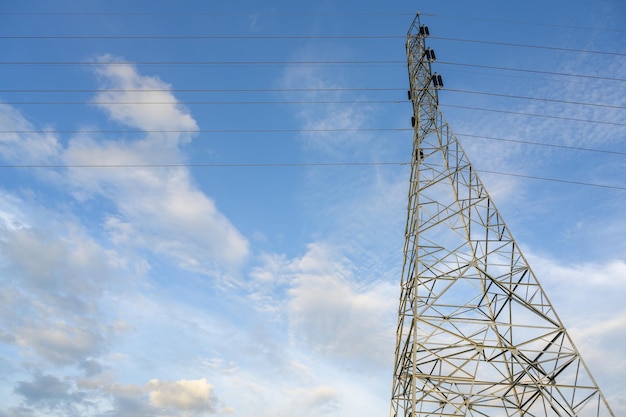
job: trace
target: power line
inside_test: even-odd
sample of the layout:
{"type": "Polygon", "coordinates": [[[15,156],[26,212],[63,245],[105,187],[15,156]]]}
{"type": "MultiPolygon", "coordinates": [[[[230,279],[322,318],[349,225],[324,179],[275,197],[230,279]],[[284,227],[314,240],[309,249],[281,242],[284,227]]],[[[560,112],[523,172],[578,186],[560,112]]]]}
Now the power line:
{"type": "Polygon", "coordinates": [[[43,40],[47,39],[52,40],[93,40],[97,39],[110,40],[218,40],[222,39],[227,40],[298,40],[303,39],[307,40],[322,39],[336,40],[345,39],[349,39],[353,40],[358,39],[366,40],[377,39],[387,39],[391,40],[406,39],[406,36],[394,35],[6,35],[0,36],[0,40],[8,40],[12,39],[21,40],[43,40]]]}
{"type": "Polygon", "coordinates": [[[95,105],[174,105],[178,104],[185,105],[270,105],[275,104],[279,105],[308,104],[396,104],[407,103],[407,100],[303,100],[301,101],[165,101],[161,102],[143,101],[48,101],[31,101],[9,102],[3,102],[3,104],[16,105],[86,105],[90,104],[95,105]]]}
{"type": "Polygon", "coordinates": [[[550,147],[562,149],[581,151],[600,153],[616,155],[622,156],[626,156],[626,152],[612,150],[608,150],[593,148],[578,147],[565,145],[553,144],[546,143],[505,138],[500,138],[487,136],[477,135],[466,133],[455,133],[457,136],[484,139],[489,140],[523,144],[537,146],[550,147]]]}
{"type": "MultiPolygon", "coordinates": [[[[354,88],[285,88],[263,89],[151,89],[37,89],[0,89],[0,93],[99,93],[103,92],[126,93],[148,93],[161,92],[184,93],[251,93],[282,92],[370,92],[381,92],[406,91],[406,88],[371,88],[358,87],[354,88]]],[[[562,100],[539,97],[535,97],[466,90],[446,88],[442,91],[478,95],[483,95],[507,98],[541,101],[577,105],[617,109],[626,109],[624,106],[612,105],[604,103],[593,103],[562,100]]],[[[78,102],[2,102],[5,104],[82,104],[78,102]]],[[[401,100],[387,100],[365,101],[359,100],[358,103],[396,103],[401,100]]],[[[333,103],[344,103],[344,101],[330,102],[333,103]]],[[[84,104],[95,104],[91,101],[84,104]]],[[[181,102],[177,102],[177,104],[186,104],[181,102]]],[[[218,102],[209,104],[220,104],[218,102]]],[[[243,104],[249,104],[248,101],[243,104]]]]}
{"type": "MultiPolygon", "coordinates": [[[[247,40],[364,40],[392,40],[405,39],[405,36],[393,35],[5,35],[0,36],[0,40],[94,40],[98,39],[107,40],[247,40]]],[[[432,39],[448,41],[523,48],[540,49],[557,51],[622,56],[626,56],[626,53],[610,51],[587,50],[552,46],[522,44],[483,40],[431,36],[432,39]]]]}
{"type": "Polygon", "coordinates": [[[258,65],[368,65],[372,64],[383,65],[392,65],[405,64],[405,62],[400,60],[374,60],[315,61],[297,61],[294,60],[290,61],[133,61],[35,61],[0,61],[0,65],[15,66],[106,66],[129,65],[150,65],[159,66],[163,65],[188,66],[224,66],[233,65],[237,66],[258,65]]]}
{"type": "MultiPolygon", "coordinates": [[[[312,12],[308,13],[302,12],[37,12],[16,11],[12,12],[0,12],[0,16],[97,16],[120,17],[173,17],[177,16],[188,17],[204,17],[211,16],[215,17],[236,16],[242,17],[263,16],[297,16],[301,17],[316,16],[348,16],[363,17],[386,16],[396,17],[415,16],[415,12],[319,12],[312,12]]],[[[621,29],[587,26],[563,25],[559,24],[501,19],[495,19],[465,16],[461,16],[427,13],[420,13],[421,16],[472,21],[482,21],[523,25],[550,27],[569,29],[582,30],[605,31],[622,33],[626,31],[621,29]]]]}
{"type": "Polygon", "coordinates": [[[362,91],[406,91],[407,87],[397,88],[379,88],[357,87],[353,88],[347,87],[340,87],[336,88],[270,88],[258,89],[246,88],[226,89],[222,88],[216,89],[204,89],[200,88],[188,89],[181,89],[177,88],[167,89],[108,89],[104,90],[100,89],[0,89],[0,93],[96,93],[105,91],[108,92],[196,92],[209,92],[213,93],[232,92],[317,92],[362,91]]]}
{"type": "MultiPolygon", "coordinates": [[[[372,100],[356,101],[352,100],[350,101],[180,101],[158,102],[100,102],[96,101],[92,102],[8,102],[4,104],[19,105],[84,105],[88,104],[99,105],[145,105],[149,106],[168,105],[285,105],[352,104],[405,104],[406,100],[372,100]]],[[[445,104],[441,106],[462,109],[501,113],[534,117],[549,118],[553,119],[619,126],[626,126],[626,123],[594,120],[560,116],[511,111],[498,109],[492,109],[450,104],[445,104]]]]}
{"type": "Polygon", "coordinates": [[[502,19],[495,19],[475,17],[434,14],[423,13],[420,15],[434,17],[455,19],[473,21],[482,21],[502,23],[509,23],[521,25],[539,26],[548,27],[562,28],[566,29],[585,30],[602,31],[624,33],[626,30],[610,28],[606,28],[587,26],[564,25],[551,23],[532,22],[526,21],[521,21],[502,19]]]}
{"type": "MultiPolygon", "coordinates": [[[[17,101],[13,102],[7,101],[1,103],[11,105],[174,105],[178,104],[187,105],[286,105],[313,104],[402,104],[408,102],[405,100],[378,100],[355,99],[351,100],[315,100],[281,101],[274,100],[262,101],[180,101],[165,101],[161,102],[153,101],[17,101]]],[[[576,102],[535,97],[530,97],[483,92],[449,89],[443,90],[445,91],[519,99],[532,100],[577,105],[598,107],[624,110],[626,107],[620,106],[597,103],[576,102]]],[[[93,92],[131,92],[131,90],[93,90],[93,92]]],[[[150,90],[132,90],[135,92],[147,92],[150,90]]],[[[162,92],[174,91],[172,90],[159,90],[162,92]]]]}
{"type": "MultiPolygon", "coordinates": [[[[48,131],[26,130],[8,130],[0,131],[0,134],[35,134],[58,133],[69,134],[88,133],[92,134],[109,133],[129,134],[130,133],[204,133],[227,134],[256,133],[306,133],[361,132],[404,132],[413,131],[413,128],[358,128],[354,129],[250,129],[246,130],[242,129],[186,130],[105,130],[60,130],[48,131]]],[[[472,133],[454,133],[458,136],[531,145],[537,146],[551,147],[572,150],[610,154],[617,155],[626,155],[626,152],[593,148],[578,147],[540,142],[527,141],[518,139],[502,138],[471,134],[472,133]]]]}
{"type": "MultiPolygon", "coordinates": [[[[0,12],[0,16],[4,15],[11,16],[107,16],[111,17],[115,16],[138,17],[171,17],[176,16],[191,17],[195,16],[202,17],[213,16],[217,17],[230,16],[250,17],[253,16],[298,16],[302,17],[313,16],[353,16],[360,17],[389,16],[393,17],[414,16],[416,12],[312,12],[49,12],[16,11],[12,12],[0,12]]],[[[427,13],[420,13],[421,16],[472,21],[483,21],[524,25],[551,27],[570,29],[618,32],[626,32],[625,30],[618,29],[587,26],[563,25],[560,24],[485,18],[427,13]]]]}
{"type": "Polygon", "coordinates": [[[483,95],[507,98],[521,99],[566,104],[587,106],[607,108],[624,110],[626,107],[622,106],[605,104],[603,103],[594,103],[571,101],[554,99],[538,97],[522,96],[518,95],[510,95],[497,93],[463,90],[446,88],[442,91],[447,91],[468,94],[483,95]]]}
{"type": "Polygon", "coordinates": [[[175,129],[169,130],[165,129],[153,130],[108,129],[60,130],[49,131],[27,130],[0,130],[0,134],[31,134],[54,133],[74,134],[79,133],[192,133],[264,133],[323,133],[346,132],[382,132],[405,131],[413,131],[413,128],[405,128],[350,128],[296,129],[205,129],[193,130],[175,129]]]}
{"type": "Polygon", "coordinates": [[[300,16],[304,17],[309,16],[414,16],[416,12],[319,12],[21,12],[17,11],[15,12],[0,12],[0,15],[49,16],[163,16],[167,17],[172,16],[243,16],[247,17],[254,16],[300,16]]]}
{"type": "Polygon", "coordinates": [[[478,68],[485,69],[493,69],[497,70],[519,72],[561,76],[591,79],[613,81],[626,82],[626,79],[622,78],[609,77],[592,75],[571,73],[554,72],[548,71],[526,69],[520,68],[516,68],[484,65],[464,63],[447,62],[443,61],[436,61],[437,64],[457,66],[478,68]]]}
{"type": "MultiPolygon", "coordinates": [[[[0,169],[34,169],[38,168],[45,169],[77,169],[86,168],[95,169],[170,168],[275,168],[298,167],[346,167],[351,166],[355,167],[372,166],[407,166],[412,163],[409,162],[320,162],[318,163],[208,163],[162,164],[70,164],[66,165],[58,164],[5,165],[0,165],[0,169]]],[[[626,191],[626,187],[561,179],[495,171],[483,170],[476,170],[477,172],[546,181],[563,183],[584,186],[612,189],[626,191]]]]}
{"type": "Polygon", "coordinates": [[[98,39],[109,40],[218,40],[222,39],[227,40],[302,40],[322,40],[326,39],[331,40],[358,40],[387,39],[392,40],[405,39],[405,36],[393,35],[7,35],[0,36],[0,40],[8,40],[12,39],[19,40],[94,40],[98,39]]]}
{"type": "MultiPolygon", "coordinates": [[[[394,60],[369,60],[319,61],[297,61],[293,60],[291,61],[105,61],[0,61],[0,65],[13,66],[107,66],[130,65],[163,66],[260,66],[283,65],[402,65],[406,65],[406,61],[394,60]]],[[[445,65],[468,67],[540,74],[613,81],[626,82],[626,79],[611,77],[571,73],[566,73],[536,70],[506,67],[482,65],[475,64],[437,61],[438,64],[445,65]]]]}
{"type": "Polygon", "coordinates": [[[410,165],[410,162],[320,162],[318,163],[195,163],[182,163],[178,164],[174,163],[136,164],[52,164],[14,165],[0,165],[0,168],[12,169],[24,168],[22,169],[41,168],[61,169],[66,168],[107,168],[112,169],[135,168],[238,168],[250,168],[287,167],[307,167],[318,166],[322,167],[337,166],[359,166],[410,165]]]}
{"type": "Polygon", "coordinates": [[[552,119],[572,121],[588,123],[601,124],[611,125],[616,126],[626,126],[626,123],[611,122],[607,121],[602,121],[561,116],[550,115],[530,113],[512,111],[496,109],[480,108],[476,107],[466,106],[447,104],[443,104],[440,106],[447,107],[456,108],[468,110],[475,110],[479,111],[492,112],[516,115],[535,117],[548,118],[552,119]]]}
{"type": "Polygon", "coordinates": [[[588,50],[584,50],[569,48],[547,46],[535,45],[522,44],[480,40],[456,38],[441,37],[435,36],[429,36],[434,39],[449,41],[494,45],[512,47],[518,47],[550,50],[554,51],[573,52],[581,53],[598,54],[618,56],[626,56],[626,53],[607,51],[588,50]]]}
{"type": "Polygon", "coordinates": [[[626,191],[626,187],[609,185],[605,184],[590,183],[578,181],[569,180],[553,178],[534,176],[527,175],[514,173],[509,173],[496,171],[480,170],[476,170],[477,172],[492,174],[508,176],[531,179],[554,182],[570,184],[603,188],[619,190],[626,191]]]}

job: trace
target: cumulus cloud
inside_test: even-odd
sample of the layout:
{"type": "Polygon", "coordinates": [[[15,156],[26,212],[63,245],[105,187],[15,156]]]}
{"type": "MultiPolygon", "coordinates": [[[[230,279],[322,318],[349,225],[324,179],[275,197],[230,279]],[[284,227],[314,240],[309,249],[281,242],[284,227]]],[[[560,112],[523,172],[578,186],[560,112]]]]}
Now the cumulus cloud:
{"type": "Polygon", "coordinates": [[[288,320],[292,343],[300,349],[319,354],[333,360],[351,361],[377,368],[388,366],[393,349],[393,334],[398,292],[396,286],[389,282],[377,280],[365,280],[360,282],[354,274],[354,266],[349,259],[340,254],[341,250],[325,243],[316,243],[308,245],[308,250],[303,256],[289,260],[280,256],[267,256],[265,267],[259,266],[252,275],[261,283],[253,294],[253,300],[259,303],[261,311],[271,313],[282,310],[288,320]],[[276,300],[284,297],[288,300],[283,304],[276,304],[276,300]]]}
{"type": "Polygon", "coordinates": [[[0,102],[0,129],[7,132],[0,135],[0,157],[12,163],[23,165],[33,165],[45,163],[56,162],[60,152],[61,148],[59,141],[53,131],[49,130],[38,130],[18,109],[0,102]]]}
{"type": "MultiPolygon", "coordinates": [[[[162,417],[166,416],[179,417],[197,417],[206,416],[221,411],[217,409],[219,401],[213,392],[213,386],[207,382],[206,378],[192,379],[183,379],[176,381],[165,381],[153,379],[144,384],[122,384],[114,381],[114,375],[108,374],[102,374],[93,378],[80,379],[75,383],[76,391],[86,395],[92,395],[93,403],[97,397],[99,408],[103,411],[100,415],[117,415],[127,417],[162,417]]],[[[68,382],[64,382],[62,387],[67,391],[68,382]]],[[[60,390],[60,395],[64,395],[64,391],[60,390]]]]}
{"type": "Polygon", "coordinates": [[[52,405],[65,401],[73,401],[84,396],[80,394],[69,394],[71,388],[70,384],[52,375],[39,375],[31,381],[23,381],[18,383],[14,391],[24,397],[29,404],[40,403],[46,403],[52,405]]]}
{"type": "Polygon", "coordinates": [[[16,384],[14,392],[23,398],[23,403],[22,407],[15,407],[7,411],[9,416],[16,415],[38,415],[36,410],[56,413],[57,412],[67,416],[77,416],[83,414],[90,405],[85,393],[79,390],[70,382],[49,374],[36,374],[31,381],[21,381],[16,384]]]}
{"type": "Polygon", "coordinates": [[[307,346],[326,354],[360,362],[369,362],[371,367],[377,364],[382,367],[388,364],[388,359],[392,350],[393,330],[393,322],[389,320],[396,304],[392,289],[387,284],[378,284],[371,287],[360,288],[352,283],[331,275],[321,275],[301,274],[290,293],[289,309],[294,342],[303,347],[307,346]]]}
{"type": "Polygon", "coordinates": [[[147,76],[139,74],[133,65],[124,63],[123,59],[109,55],[102,55],[95,60],[102,65],[97,65],[95,71],[102,85],[101,91],[97,94],[93,101],[96,105],[107,113],[112,120],[134,128],[149,131],[157,130],[162,131],[189,131],[187,132],[174,132],[173,138],[189,138],[190,134],[198,129],[197,123],[183,105],[179,104],[170,91],[172,86],[153,76],[147,76]]]}
{"type": "Polygon", "coordinates": [[[114,287],[122,273],[119,253],[104,248],[87,235],[80,225],[66,219],[62,221],[56,213],[44,208],[34,207],[31,202],[0,189],[0,283],[3,289],[0,293],[0,333],[4,342],[19,347],[22,356],[30,356],[57,365],[76,365],[90,357],[102,352],[106,338],[111,332],[101,316],[101,297],[106,290],[114,287]]]}
{"type": "Polygon", "coordinates": [[[3,256],[7,261],[10,271],[16,276],[20,277],[22,282],[28,289],[56,303],[63,303],[64,308],[76,309],[82,306],[84,311],[92,308],[89,304],[105,285],[108,277],[116,267],[113,253],[104,249],[81,231],[78,226],[69,225],[66,235],[53,237],[49,230],[38,227],[10,227],[3,226],[3,237],[0,241],[3,256]],[[33,257],[33,252],[39,256],[33,257]]]}
{"type": "Polygon", "coordinates": [[[189,413],[213,412],[215,409],[215,398],[213,394],[213,388],[204,377],[197,380],[181,380],[173,382],[165,381],[160,381],[156,379],[151,380],[148,385],[150,391],[149,396],[150,404],[155,407],[172,410],[176,412],[189,413]]]}
{"type": "Polygon", "coordinates": [[[58,364],[76,364],[92,355],[98,354],[101,347],[104,342],[104,338],[99,332],[73,324],[56,321],[58,322],[46,323],[45,327],[38,325],[16,329],[18,345],[34,350],[41,357],[58,364]]]}
{"type": "MultiPolygon", "coordinates": [[[[69,165],[122,165],[134,167],[111,169],[70,169],[69,180],[78,199],[88,199],[99,195],[113,202],[119,211],[108,216],[105,226],[113,239],[137,247],[147,248],[177,261],[183,268],[198,272],[214,274],[221,269],[237,266],[248,256],[249,242],[218,209],[216,203],[196,187],[188,169],[184,167],[145,167],[154,164],[179,164],[186,160],[180,147],[189,140],[198,127],[186,108],[179,104],[170,90],[170,86],[156,77],[142,75],[130,64],[99,65],[97,71],[102,87],[93,102],[108,114],[112,121],[143,130],[146,135],[135,140],[98,140],[87,134],[79,134],[71,140],[63,155],[63,161],[69,165]],[[170,104],[140,104],[156,102],[170,104]]],[[[99,58],[101,63],[111,62],[115,58],[107,56],[99,58]]]]}
{"type": "Polygon", "coordinates": [[[48,181],[54,180],[62,186],[70,185],[70,192],[80,201],[104,197],[117,206],[118,212],[110,214],[107,226],[114,239],[124,229],[127,233],[127,243],[154,251],[178,261],[180,266],[197,272],[215,274],[222,269],[236,267],[245,260],[249,252],[249,242],[219,210],[215,201],[198,189],[186,167],[141,168],[142,166],[158,164],[184,164],[186,159],[181,147],[191,140],[198,127],[190,113],[171,92],[171,87],[157,77],[141,75],[133,65],[125,64],[118,58],[107,55],[98,58],[95,72],[102,86],[92,101],[114,122],[146,132],[137,139],[101,140],[85,132],[75,135],[64,148],[52,130],[39,130],[15,108],[0,103],[0,127],[13,133],[0,135],[0,157],[13,164],[63,164],[72,166],[97,165],[124,165],[136,168],[103,168],[97,169],[69,168],[63,180],[57,171],[46,171],[48,181]]]}

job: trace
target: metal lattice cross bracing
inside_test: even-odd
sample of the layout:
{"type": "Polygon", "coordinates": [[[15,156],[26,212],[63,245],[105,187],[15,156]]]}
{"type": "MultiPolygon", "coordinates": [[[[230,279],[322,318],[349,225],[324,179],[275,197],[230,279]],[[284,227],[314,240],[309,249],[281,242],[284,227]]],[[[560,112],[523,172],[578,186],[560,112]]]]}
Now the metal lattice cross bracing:
{"type": "Polygon", "coordinates": [[[613,413],[492,201],[438,107],[438,90],[442,85],[442,79],[430,69],[435,54],[424,45],[429,30],[420,24],[419,14],[410,28],[407,39],[407,56],[413,108],[414,140],[410,182],[392,396],[391,417],[479,416],[500,417],[614,417],[613,413]]]}

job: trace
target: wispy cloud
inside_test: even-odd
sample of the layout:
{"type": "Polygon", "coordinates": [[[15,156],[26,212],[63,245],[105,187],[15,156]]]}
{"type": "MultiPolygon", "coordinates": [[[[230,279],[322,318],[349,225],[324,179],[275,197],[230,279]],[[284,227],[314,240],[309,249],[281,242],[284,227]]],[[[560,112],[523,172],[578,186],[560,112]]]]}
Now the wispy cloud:
{"type": "Polygon", "coordinates": [[[61,150],[61,146],[57,137],[53,131],[49,129],[39,129],[26,119],[20,111],[12,106],[0,102],[0,127],[7,132],[0,135],[0,155],[4,160],[14,164],[20,164],[33,165],[49,163],[56,163],[61,150]],[[34,132],[26,134],[20,132],[34,132]]]}

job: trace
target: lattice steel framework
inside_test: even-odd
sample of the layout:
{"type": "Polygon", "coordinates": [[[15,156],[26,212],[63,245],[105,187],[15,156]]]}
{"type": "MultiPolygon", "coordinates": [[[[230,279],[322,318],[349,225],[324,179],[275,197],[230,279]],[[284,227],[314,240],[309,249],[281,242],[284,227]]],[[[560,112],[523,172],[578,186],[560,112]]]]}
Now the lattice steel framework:
{"type": "Polygon", "coordinates": [[[440,77],[430,71],[434,53],[424,45],[429,30],[421,24],[417,15],[409,31],[406,44],[414,119],[414,139],[397,335],[391,411],[391,417],[461,416],[518,417],[614,417],[613,413],[476,173],[438,107],[438,89],[443,85],[440,77]]]}

